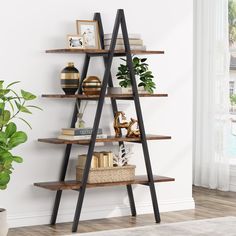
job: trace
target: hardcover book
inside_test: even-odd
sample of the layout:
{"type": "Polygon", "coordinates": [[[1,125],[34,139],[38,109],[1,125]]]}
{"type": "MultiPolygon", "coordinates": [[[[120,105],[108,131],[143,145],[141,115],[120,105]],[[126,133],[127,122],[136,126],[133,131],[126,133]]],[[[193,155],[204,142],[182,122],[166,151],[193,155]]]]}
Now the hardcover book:
{"type": "MultiPolygon", "coordinates": [[[[79,167],[84,168],[87,158],[87,155],[79,155],[77,165],[79,167]]],[[[94,155],[93,154],[91,164],[91,168],[98,168],[98,157],[94,155]]]]}
{"type": "MultiPolygon", "coordinates": [[[[60,135],[59,134],[58,139],[69,140],[73,141],[76,140],[87,140],[91,139],[91,135],[79,135],[75,136],[69,135],[60,135]]],[[[97,139],[106,139],[107,137],[107,135],[105,134],[98,134],[97,137],[97,139]]]]}
{"type": "MultiPolygon", "coordinates": [[[[63,128],[62,131],[62,135],[69,135],[73,136],[82,135],[91,135],[93,130],[92,128],[63,128]]],[[[99,127],[97,135],[98,134],[102,134],[102,129],[100,128],[99,127]]]]}

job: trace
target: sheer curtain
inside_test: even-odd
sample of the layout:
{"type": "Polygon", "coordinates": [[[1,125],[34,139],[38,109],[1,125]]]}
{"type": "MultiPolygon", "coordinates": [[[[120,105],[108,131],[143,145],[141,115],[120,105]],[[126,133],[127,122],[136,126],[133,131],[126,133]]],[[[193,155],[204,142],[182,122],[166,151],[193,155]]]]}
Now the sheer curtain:
{"type": "Polygon", "coordinates": [[[227,141],[227,132],[230,124],[229,117],[229,61],[228,24],[228,0],[195,0],[195,16],[194,23],[195,29],[194,44],[195,48],[194,57],[194,101],[194,138],[193,183],[194,185],[223,190],[225,191],[229,190],[229,160],[226,153],[227,141]]]}

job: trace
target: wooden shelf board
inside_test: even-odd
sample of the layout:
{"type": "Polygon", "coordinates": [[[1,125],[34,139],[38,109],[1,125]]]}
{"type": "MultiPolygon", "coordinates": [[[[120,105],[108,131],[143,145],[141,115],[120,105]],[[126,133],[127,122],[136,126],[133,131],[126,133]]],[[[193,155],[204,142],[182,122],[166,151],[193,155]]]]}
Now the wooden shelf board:
{"type": "MultiPolygon", "coordinates": [[[[99,99],[100,96],[98,95],[92,95],[76,94],[72,95],[60,94],[43,94],[42,97],[47,98],[78,98],[84,100],[95,100],[99,99]]],[[[130,99],[132,98],[133,100],[133,94],[106,94],[106,97],[109,98],[114,98],[130,99]]],[[[139,94],[139,97],[168,97],[168,94],[139,94]]]]}
{"type": "MultiPolygon", "coordinates": [[[[74,180],[70,180],[61,182],[60,181],[52,182],[34,183],[35,186],[43,188],[54,191],[61,190],[77,190],[80,188],[81,184],[82,183],[74,180]]],[[[87,184],[87,188],[104,187],[115,186],[119,186],[133,184],[137,184],[148,185],[148,181],[146,176],[136,176],[134,181],[115,182],[113,183],[87,184]]],[[[175,179],[173,178],[161,176],[154,176],[154,182],[168,182],[175,181],[175,179]]]]}
{"type": "MultiPolygon", "coordinates": [[[[69,49],[65,48],[63,49],[53,49],[47,50],[44,52],[49,53],[67,53],[84,54],[88,54],[96,56],[97,55],[105,55],[109,53],[109,50],[97,49],[69,49]]],[[[131,50],[131,54],[137,54],[135,55],[142,54],[164,54],[164,51],[154,50],[131,50]]],[[[126,52],[123,50],[115,50],[114,55],[117,56],[121,56],[126,55],[126,52]]]]}
{"type": "MultiPolygon", "coordinates": [[[[76,140],[67,140],[55,138],[41,138],[37,140],[40,142],[55,144],[77,144],[86,145],[90,143],[90,139],[76,140]]],[[[139,137],[129,138],[124,137],[126,136],[116,138],[115,136],[109,136],[105,139],[96,139],[96,142],[102,142],[106,143],[111,142],[117,142],[121,141],[128,142],[140,142],[140,138],[139,137]]],[[[160,140],[171,139],[171,136],[157,135],[146,135],[147,140],[160,140]]]]}

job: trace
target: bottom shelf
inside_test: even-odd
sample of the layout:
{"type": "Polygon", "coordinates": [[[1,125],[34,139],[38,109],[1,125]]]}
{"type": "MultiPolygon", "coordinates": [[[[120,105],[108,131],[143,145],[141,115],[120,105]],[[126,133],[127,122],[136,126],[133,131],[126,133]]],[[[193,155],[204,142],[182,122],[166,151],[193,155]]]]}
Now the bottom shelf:
{"type": "MultiPolygon", "coordinates": [[[[80,188],[81,184],[82,183],[75,180],[69,180],[67,181],[62,181],[64,182],[59,181],[55,182],[50,182],[34,183],[35,186],[43,188],[54,191],[61,190],[77,190],[80,188]]],[[[87,188],[104,187],[115,186],[124,185],[135,184],[148,185],[148,181],[147,176],[142,175],[140,176],[136,176],[134,181],[128,181],[109,183],[103,183],[87,184],[87,188]]],[[[175,181],[175,179],[173,178],[161,176],[156,176],[155,174],[154,178],[154,182],[168,182],[175,181]]]]}

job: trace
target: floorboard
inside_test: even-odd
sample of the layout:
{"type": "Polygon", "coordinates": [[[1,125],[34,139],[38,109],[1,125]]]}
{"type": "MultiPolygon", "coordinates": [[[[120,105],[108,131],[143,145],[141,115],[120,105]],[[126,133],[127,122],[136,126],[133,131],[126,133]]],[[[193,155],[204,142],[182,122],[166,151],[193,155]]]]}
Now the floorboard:
{"type": "MultiPolygon", "coordinates": [[[[190,210],[171,212],[161,214],[162,224],[167,223],[201,219],[220,217],[229,216],[236,216],[236,193],[230,192],[223,192],[215,190],[209,190],[204,188],[198,187],[193,187],[193,196],[195,200],[196,205],[196,209],[190,210]]],[[[96,220],[82,221],[79,226],[78,232],[91,232],[96,231],[135,227],[149,225],[154,225],[154,219],[152,214],[147,215],[140,215],[136,217],[130,217],[130,216],[96,220]]],[[[39,226],[26,227],[10,229],[8,236],[59,236],[69,234],[71,233],[71,223],[65,223],[61,224],[54,226],[47,225],[39,226]]]]}

